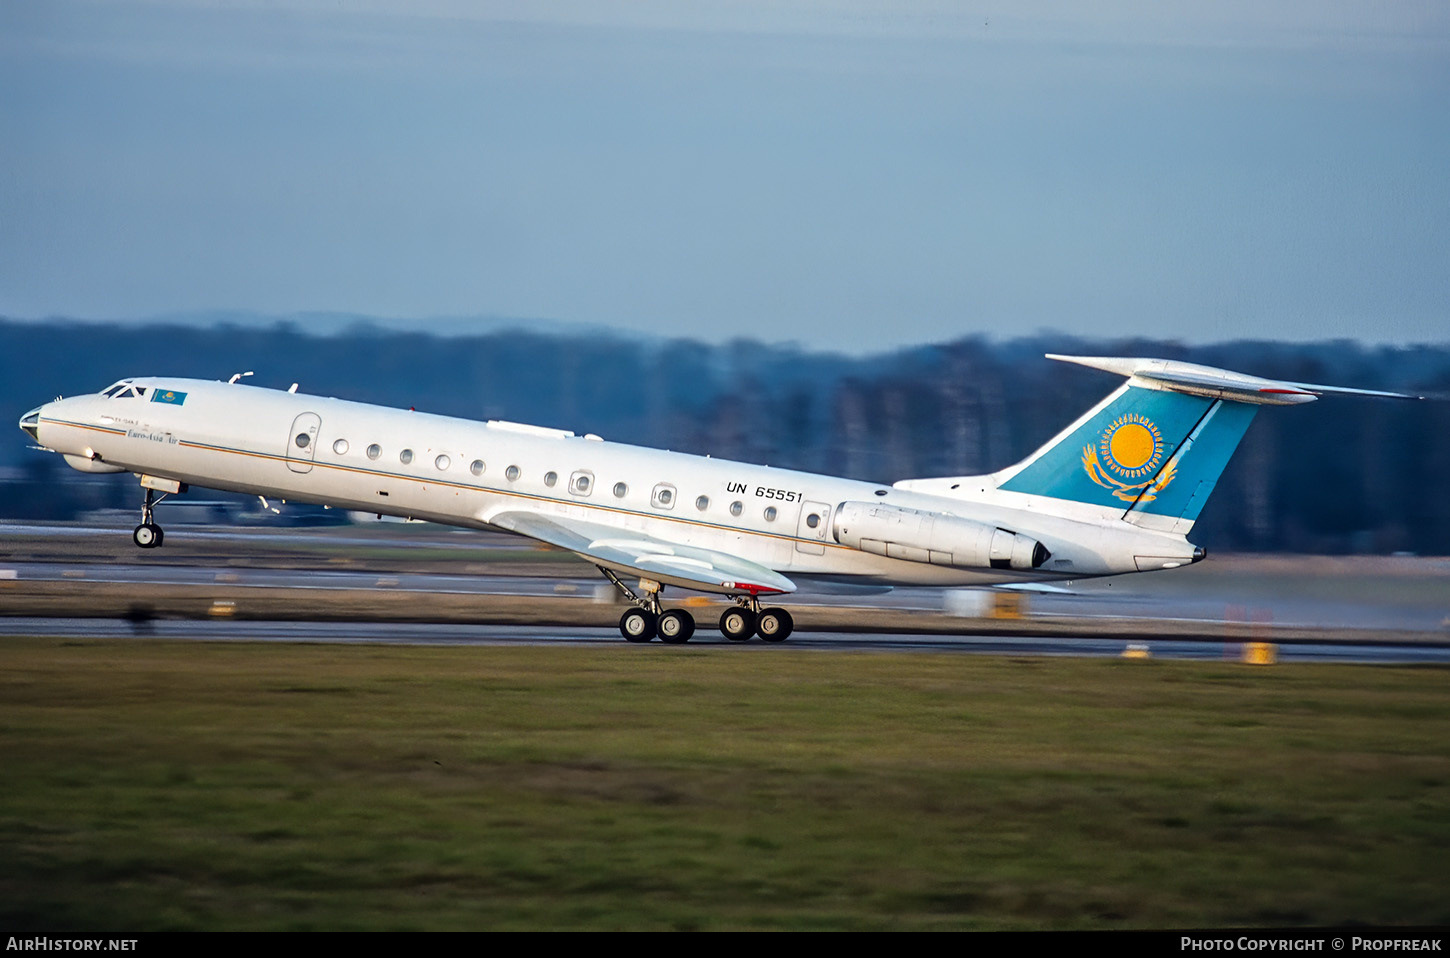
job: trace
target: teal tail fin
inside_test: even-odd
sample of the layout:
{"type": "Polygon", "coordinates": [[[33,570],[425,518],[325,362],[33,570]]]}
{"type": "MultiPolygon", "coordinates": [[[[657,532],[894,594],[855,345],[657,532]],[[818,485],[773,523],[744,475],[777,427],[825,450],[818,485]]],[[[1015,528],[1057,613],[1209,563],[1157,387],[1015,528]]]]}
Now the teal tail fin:
{"type": "Polygon", "coordinates": [[[1164,360],[1048,355],[1054,358],[1129,376],[1129,381],[1023,462],[997,475],[1000,490],[1123,509],[1125,519],[1148,528],[1187,534],[1261,405],[1287,405],[1314,401],[1322,391],[1416,399],[1398,394],[1274,381],[1195,364],[1164,360]]]}
{"type": "Polygon", "coordinates": [[[1169,517],[1192,525],[1257,411],[1256,405],[1125,384],[1103,403],[1016,468],[998,487],[1004,490],[1118,508],[1130,512],[1169,517]]]}

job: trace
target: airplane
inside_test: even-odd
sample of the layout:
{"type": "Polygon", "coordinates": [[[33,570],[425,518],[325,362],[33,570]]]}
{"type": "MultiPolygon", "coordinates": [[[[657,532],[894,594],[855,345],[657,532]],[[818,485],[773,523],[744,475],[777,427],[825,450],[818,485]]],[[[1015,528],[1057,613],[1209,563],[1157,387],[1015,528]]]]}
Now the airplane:
{"type": "Polygon", "coordinates": [[[1171,569],[1201,561],[1206,553],[1187,538],[1230,457],[1261,405],[1298,405],[1334,393],[1413,399],[1403,394],[1272,380],[1179,360],[1051,355],[1046,357],[1125,376],[1120,386],[1023,461],[988,475],[903,480],[886,485],[609,442],[600,437],[498,420],[480,422],[297,393],[228,382],[161,377],[124,379],[97,394],[58,399],[25,413],[18,425],[36,443],[85,473],[134,473],[145,493],[134,545],[150,550],[165,542],[153,510],[162,499],[198,486],[485,530],[505,530],[575,553],[595,565],[631,605],[618,624],[628,642],[686,643],[696,630],[692,614],[661,602],[666,586],[732,597],[717,626],[729,640],[784,641],[795,627],[787,609],[762,604],[796,591],[798,581],[888,585],[1005,586],[1171,569]]]}

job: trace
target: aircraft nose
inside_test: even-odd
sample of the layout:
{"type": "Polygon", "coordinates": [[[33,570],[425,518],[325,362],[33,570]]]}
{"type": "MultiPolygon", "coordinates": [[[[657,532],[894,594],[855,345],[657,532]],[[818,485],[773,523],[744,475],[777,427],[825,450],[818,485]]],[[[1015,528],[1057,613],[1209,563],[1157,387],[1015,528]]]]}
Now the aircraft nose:
{"type": "Polygon", "coordinates": [[[38,431],[38,427],[41,410],[42,407],[37,407],[21,417],[18,424],[20,429],[30,435],[32,440],[39,442],[38,431]]]}

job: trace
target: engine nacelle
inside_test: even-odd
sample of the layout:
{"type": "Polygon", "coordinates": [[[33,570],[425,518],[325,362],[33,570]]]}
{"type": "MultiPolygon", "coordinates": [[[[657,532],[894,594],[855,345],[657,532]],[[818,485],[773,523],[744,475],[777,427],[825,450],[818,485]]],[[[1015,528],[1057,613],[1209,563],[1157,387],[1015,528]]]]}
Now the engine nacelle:
{"type": "Polygon", "coordinates": [[[847,501],[837,507],[834,519],[834,537],[838,543],[867,552],[898,559],[953,567],[1028,570],[1039,568],[1051,555],[1041,542],[995,525],[939,513],[904,508],[880,503],[847,501]]]}

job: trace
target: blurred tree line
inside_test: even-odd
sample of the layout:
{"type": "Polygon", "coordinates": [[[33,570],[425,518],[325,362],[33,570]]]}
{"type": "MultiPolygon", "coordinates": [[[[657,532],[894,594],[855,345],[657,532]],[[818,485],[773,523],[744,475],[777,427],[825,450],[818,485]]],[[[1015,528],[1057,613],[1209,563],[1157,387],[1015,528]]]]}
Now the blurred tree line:
{"type": "MultiPolygon", "coordinates": [[[[295,324],[194,326],[0,321],[0,407],[15,417],[58,394],[94,392],[125,376],[162,375],[223,379],[253,369],[249,384],[286,389],[295,380],[303,392],[478,419],[499,418],[597,433],[608,439],[877,481],[994,471],[1022,459],[1117,385],[1111,375],[1044,360],[1044,352],[1185,359],[1288,380],[1450,395],[1450,346],[1370,347],[1348,341],[1308,344],[1237,342],[1191,347],[1171,341],[1082,339],[1050,334],[1001,342],[973,338],[859,358],[808,349],[740,341],[717,344],[611,335],[543,334],[522,330],[449,337],[383,330],[360,323],[338,335],[312,336],[295,324]]],[[[1257,417],[1196,527],[1193,539],[1208,548],[1316,552],[1450,552],[1450,401],[1413,403],[1332,397],[1305,406],[1267,409],[1257,417]]],[[[29,451],[19,430],[0,449],[0,466],[8,467],[0,517],[66,517],[99,505],[131,507],[140,500],[133,483],[116,476],[86,483],[56,458],[29,451]]]]}

